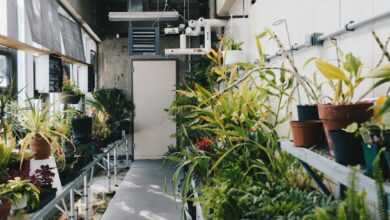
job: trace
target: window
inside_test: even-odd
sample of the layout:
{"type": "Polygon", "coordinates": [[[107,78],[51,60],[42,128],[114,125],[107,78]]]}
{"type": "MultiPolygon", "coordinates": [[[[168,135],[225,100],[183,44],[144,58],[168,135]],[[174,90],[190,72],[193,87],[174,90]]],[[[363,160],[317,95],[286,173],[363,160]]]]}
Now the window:
{"type": "Polygon", "coordinates": [[[0,54],[0,88],[6,88],[10,86],[11,68],[10,64],[11,64],[9,56],[4,54],[0,54]]]}

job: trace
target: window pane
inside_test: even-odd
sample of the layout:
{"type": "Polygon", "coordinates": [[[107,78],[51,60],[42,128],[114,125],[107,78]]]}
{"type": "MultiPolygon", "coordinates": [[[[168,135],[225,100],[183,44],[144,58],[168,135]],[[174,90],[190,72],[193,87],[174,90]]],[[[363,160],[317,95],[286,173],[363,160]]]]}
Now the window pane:
{"type": "Polygon", "coordinates": [[[4,88],[8,86],[9,84],[9,71],[7,59],[7,56],[3,55],[0,55],[0,87],[4,88]]]}

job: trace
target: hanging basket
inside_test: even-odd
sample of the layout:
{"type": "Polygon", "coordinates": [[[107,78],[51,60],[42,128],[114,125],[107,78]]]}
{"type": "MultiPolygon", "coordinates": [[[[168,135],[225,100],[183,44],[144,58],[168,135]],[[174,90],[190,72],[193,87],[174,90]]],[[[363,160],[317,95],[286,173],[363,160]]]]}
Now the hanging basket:
{"type": "Polygon", "coordinates": [[[81,95],[77,95],[72,93],[62,93],[60,98],[62,103],[65,104],[78,104],[81,98],[81,95]]]}

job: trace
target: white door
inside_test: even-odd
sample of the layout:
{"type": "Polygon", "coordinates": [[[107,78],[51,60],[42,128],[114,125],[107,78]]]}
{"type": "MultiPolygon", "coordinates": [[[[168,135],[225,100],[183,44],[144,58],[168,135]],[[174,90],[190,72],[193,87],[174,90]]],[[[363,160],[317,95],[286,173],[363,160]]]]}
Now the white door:
{"type": "Polygon", "coordinates": [[[165,109],[167,109],[175,98],[176,76],[176,60],[133,60],[133,93],[135,108],[134,133],[134,159],[157,159],[162,157],[167,151],[169,145],[175,144],[176,140],[172,136],[176,131],[176,124],[171,119],[165,109]]]}

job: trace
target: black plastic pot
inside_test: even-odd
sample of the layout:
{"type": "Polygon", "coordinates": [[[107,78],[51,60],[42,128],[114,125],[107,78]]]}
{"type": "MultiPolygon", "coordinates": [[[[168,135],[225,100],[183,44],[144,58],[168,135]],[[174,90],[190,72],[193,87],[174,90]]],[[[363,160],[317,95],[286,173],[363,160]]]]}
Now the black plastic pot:
{"type": "Polygon", "coordinates": [[[76,118],[72,119],[71,126],[72,124],[72,135],[76,142],[81,143],[86,143],[90,141],[92,133],[92,119],[93,118],[85,116],[87,117],[76,118]]]}
{"type": "Polygon", "coordinates": [[[123,129],[127,135],[128,134],[130,133],[130,128],[131,122],[128,120],[122,120],[120,123],[120,128],[121,132],[123,129]]]}
{"type": "Polygon", "coordinates": [[[52,200],[56,197],[57,188],[51,188],[49,189],[45,189],[41,190],[40,194],[39,207],[38,209],[42,209],[44,207],[52,200]]]}
{"type": "MultiPolygon", "coordinates": [[[[378,146],[373,144],[364,144],[363,147],[364,156],[365,172],[368,175],[372,176],[373,173],[374,161],[378,155],[379,151],[380,151],[381,147],[378,146]]],[[[389,176],[390,160],[390,152],[389,150],[385,150],[381,156],[380,161],[380,166],[385,177],[388,178],[389,176]]]]}
{"type": "Polygon", "coordinates": [[[78,104],[81,98],[81,95],[77,95],[70,93],[62,93],[60,98],[62,103],[65,104],[78,104]]]}
{"type": "Polygon", "coordinates": [[[364,165],[363,156],[363,144],[361,138],[357,137],[350,133],[348,133],[342,130],[336,130],[330,132],[331,139],[334,145],[334,154],[336,162],[337,162],[343,165],[349,165],[353,166],[358,165],[364,165]]]}
{"type": "Polygon", "coordinates": [[[317,105],[297,105],[298,121],[318,120],[319,120],[319,117],[317,105]]]}

